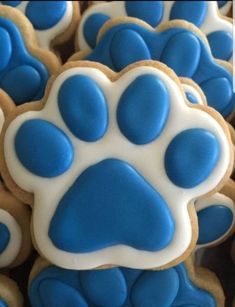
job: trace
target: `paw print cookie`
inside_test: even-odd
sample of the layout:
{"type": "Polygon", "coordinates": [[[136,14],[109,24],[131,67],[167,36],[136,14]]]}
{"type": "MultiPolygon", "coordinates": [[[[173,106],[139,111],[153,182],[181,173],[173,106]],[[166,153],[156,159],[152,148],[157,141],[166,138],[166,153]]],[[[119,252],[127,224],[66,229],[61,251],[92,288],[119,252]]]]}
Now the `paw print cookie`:
{"type": "Polygon", "coordinates": [[[72,61],[83,59],[102,63],[109,67],[115,71],[119,71],[132,63],[142,60],[157,60],[162,62],[174,70],[179,77],[186,77],[192,79],[201,87],[207,99],[208,105],[214,108],[226,118],[231,117],[234,112],[235,104],[235,95],[233,91],[232,71],[232,67],[229,63],[222,61],[216,61],[212,55],[207,40],[201,31],[191,24],[180,21],[172,21],[155,30],[145,23],[132,18],[121,18],[106,22],[104,26],[99,33],[97,44],[93,50],[80,52],[71,57],[72,61]]]}
{"type": "Polygon", "coordinates": [[[39,307],[43,306],[58,307],[67,305],[75,307],[86,306],[86,307],[97,306],[126,306],[130,307],[145,306],[163,306],[167,307],[178,306],[187,306],[210,307],[223,306],[224,302],[224,295],[220,283],[213,273],[207,270],[200,268],[194,268],[190,259],[172,268],[158,271],[148,271],[120,268],[115,268],[86,271],[65,270],[51,265],[47,263],[42,259],[38,259],[35,263],[31,272],[28,291],[31,304],[32,307],[39,307]]]}
{"type": "Polygon", "coordinates": [[[219,194],[218,192],[211,196],[196,201],[195,203],[198,219],[199,234],[197,244],[197,248],[207,247],[216,245],[227,239],[229,235],[233,234],[235,229],[235,183],[230,179],[219,194]]]}
{"type": "Polygon", "coordinates": [[[77,26],[79,15],[79,9],[78,2],[74,1],[0,1],[0,4],[9,6],[13,7],[17,9],[25,15],[31,23],[36,33],[37,39],[40,46],[41,47],[46,49],[53,50],[55,45],[61,44],[71,38],[74,33],[77,26]]]}
{"type": "Polygon", "coordinates": [[[214,57],[223,60],[232,62],[233,51],[232,26],[232,19],[223,17],[219,12],[216,1],[111,1],[93,5],[85,11],[81,19],[76,39],[80,50],[95,49],[97,38],[100,28],[109,20],[119,17],[126,17],[124,16],[134,17],[144,21],[154,28],[158,27],[168,21],[178,19],[176,20],[188,21],[198,27],[207,37],[214,57]]]}
{"type": "Polygon", "coordinates": [[[19,289],[17,284],[16,283],[16,282],[4,275],[0,274],[0,306],[3,307],[22,307],[24,306],[23,301],[23,296],[19,289]]]}
{"type": "Polygon", "coordinates": [[[135,268],[153,268],[166,267],[185,258],[195,246],[197,225],[194,207],[190,204],[193,200],[218,188],[230,174],[232,166],[232,150],[227,126],[218,113],[204,106],[189,105],[180,82],[174,72],[161,63],[150,61],[136,63],[118,74],[113,72],[101,64],[84,61],[65,65],[61,72],[49,84],[46,96],[37,107],[25,105],[9,115],[3,128],[1,172],[10,189],[25,202],[33,204],[33,234],[37,248],[44,257],[60,267],[75,269],[88,269],[110,264],[135,268]]]}
{"type": "Polygon", "coordinates": [[[0,39],[1,43],[0,56],[0,90],[4,91],[9,95],[16,105],[37,100],[42,98],[49,77],[57,71],[60,65],[56,56],[52,52],[44,50],[38,46],[34,31],[28,20],[19,12],[13,8],[6,6],[0,6],[0,39]]]}
{"type": "Polygon", "coordinates": [[[10,267],[14,267],[19,265],[25,261],[28,257],[31,252],[32,248],[30,233],[30,212],[28,208],[14,197],[13,197],[11,193],[4,188],[1,183],[0,188],[0,251],[0,268],[10,267]]]}

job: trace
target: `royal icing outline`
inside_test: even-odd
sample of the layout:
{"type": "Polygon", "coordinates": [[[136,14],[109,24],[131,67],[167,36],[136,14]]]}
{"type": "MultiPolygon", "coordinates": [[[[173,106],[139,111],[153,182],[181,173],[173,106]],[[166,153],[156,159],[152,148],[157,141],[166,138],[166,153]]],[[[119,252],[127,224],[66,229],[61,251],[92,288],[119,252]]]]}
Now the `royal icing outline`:
{"type": "MultiPolygon", "coordinates": [[[[45,30],[36,30],[35,28],[35,31],[40,47],[50,50],[51,43],[55,38],[63,33],[64,33],[71,23],[73,16],[73,5],[72,1],[65,1],[66,3],[66,10],[63,16],[54,26],[49,29],[45,30]]],[[[30,1],[22,1],[19,5],[15,7],[17,9],[25,15],[26,10],[27,6],[30,1]]]]}
{"type": "Polygon", "coordinates": [[[75,269],[88,269],[107,264],[114,264],[120,266],[126,266],[134,268],[148,268],[164,266],[182,256],[188,248],[192,239],[192,231],[188,211],[188,202],[214,189],[221,181],[227,172],[230,162],[230,145],[222,128],[214,118],[197,108],[191,108],[186,105],[184,96],[177,84],[165,73],[157,68],[143,65],[128,71],[116,81],[111,82],[106,75],[96,68],[84,67],[70,68],[59,75],[54,82],[49,94],[45,107],[40,111],[28,111],[15,118],[7,128],[4,140],[5,161],[10,174],[18,186],[29,193],[34,193],[33,230],[37,247],[46,258],[58,266],[75,269]],[[131,163],[146,179],[152,186],[156,186],[158,191],[163,195],[170,209],[175,221],[174,243],[159,252],[142,252],[128,246],[121,245],[105,248],[92,253],[77,254],[65,252],[54,247],[48,236],[48,228],[60,200],[82,171],[87,167],[105,158],[109,158],[115,151],[114,157],[128,162],[132,160],[126,153],[133,145],[121,135],[114,119],[115,114],[114,109],[123,90],[139,75],[152,74],[158,76],[166,85],[171,98],[171,108],[167,125],[164,130],[164,138],[159,137],[156,142],[161,150],[158,156],[158,170],[161,175],[159,180],[151,175],[152,171],[151,162],[147,165],[144,161],[154,159],[149,148],[155,149],[155,142],[134,150],[131,154],[142,154],[139,163],[131,163]],[[14,141],[17,130],[24,121],[35,118],[40,118],[50,121],[62,129],[73,143],[75,154],[79,149],[80,155],[75,155],[72,167],[61,176],[51,179],[44,179],[32,174],[20,164],[15,152],[14,141]],[[102,88],[110,105],[110,121],[111,129],[106,133],[104,138],[94,144],[79,141],[68,129],[62,119],[56,103],[58,91],[65,80],[72,76],[78,74],[89,76],[102,88]],[[221,146],[220,159],[215,168],[205,181],[194,188],[187,190],[175,187],[167,177],[162,162],[166,148],[172,138],[183,130],[198,127],[208,129],[216,135],[221,146]],[[89,153],[93,146],[99,147],[96,157],[89,153]],[[180,116],[185,113],[191,119],[182,123],[180,116]],[[114,144],[110,152],[102,151],[108,144],[114,144]],[[83,165],[79,161],[83,151],[86,158],[83,165]],[[148,150],[150,155],[143,159],[144,147],[148,150]],[[174,195],[174,204],[173,206],[171,195],[174,195]],[[179,206],[175,206],[176,202],[180,204],[180,211],[179,206]],[[112,95],[114,87],[116,95],[112,95]],[[115,137],[115,142],[111,140],[115,137]]]}
{"type": "Polygon", "coordinates": [[[10,238],[8,243],[5,249],[1,254],[0,252],[0,268],[6,267],[7,266],[11,264],[16,258],[20,251],[22,242],[22,233],[21,228],[16,220],[10,213],[5,210],[1,208],[0,209],[0,223],[2,223],[7,226],[8,229],[10,233],[10,238]]]}
{"type": "MultiPolygon", "coordinates": [[[[83,34],[84,30],[84,25],[86,21],[92,14],[97,13],[101,13],[111,18],[111,19],[124,16],[128,16],[125,6],[125,1],[114,1],[110,2],[105,2],[93,5],[86,10],[83,15],[80,22],[76,37],[77,44],[81,51],[86,50],[90,50],[92,49],[87,42],[83,34]]],[[[232,38],[233,27],[232,23],[221,16],[218,9],[216,1],[207,1],[207,12],[204,20],[200,28],[202,32],[206,35],[219,31],[223,31],[229,33],[232,38]]],[[[161,3],[164,5],[163,11],[163,15],[160,21],[156,27],[170,20],[169,17],[172,7],[176,1],[165,1],[161,3]]],[[[232,63],[233,56],[231,56],[228,62],[232,63]]]]}

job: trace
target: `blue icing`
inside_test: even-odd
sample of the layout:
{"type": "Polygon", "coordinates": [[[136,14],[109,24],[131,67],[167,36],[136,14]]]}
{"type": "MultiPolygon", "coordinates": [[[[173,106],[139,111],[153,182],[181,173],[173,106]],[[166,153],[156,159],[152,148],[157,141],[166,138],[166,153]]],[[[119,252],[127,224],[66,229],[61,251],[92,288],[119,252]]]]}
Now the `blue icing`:
{"type": "Polygon", "coordinates": [[[219,9],[220,8],[226,5],[227,3],[228,2],[230,1],[218,1],[217,1],[219,9]]]}
{"type": "Polygon", "coordinates": [[[84,34],[84,38],[86,39],[86,41],[91,48],[94,48],[96,44],[96,41],[98,33],[100,29],[104,24],[104,23],[110,19],[110,17],[102,13],[96,13],[91,15],[86,19],[83,30],[84,34]]]}
{"type": "Polygon", "coordinates": [[[1,1],[2,4],[14,7],[16,7],[23,1],[1,1]]]}
{"type": "Polygon", "coordinates": [[[224,114],[228,114],[234,110],[234,106],[235,106],[234,102],[235,96],[230,85],[230,84],[229,80],[225,77],[220,77],[222,78],[214,78],[201,83],[200,86],[207,98],[207,101],[208,105],[214,108],[218,111],[222,113],[222,110],[224,110],[224,114]],[[229,101],[233,102],[228,105],[227,102],[229,101]]]}
{"type": "Polygon", "coordinates": [[[129,58],[127,58],[125,52],[120,52],[121,48],[122,49],[124,45],[132,55],[132,60],[133,62],[137,62],[141,60],[149,60],[151,59],[151,55],[142,37],[137,33],[136,32],[129,29],[125,29],[117,32],[113,37],[110,48],[110,56],[115,67],[115,70],[119,71],[126,67],[129,63],[129,58]]]}
{"type": "Polygon", "coordinates": [[[221,204],[216,204],[203,209],[198,212],[197,211],[198,218],[199,236],[197,244],[203,244],[212,242],[220,238],[229,230],[232,225],[233,221],[233,213],[230,208],[227,207],[221,204]]]}
{"type": "Polygon", "coordinates": [[[163,5],[163,1],[125,1],[125,5],[126,11],[128,16],[135,17],[143,20],[149,24],[153,27],[155,27],[161,22],[163,14],[164,7],[163,5]]]}
{"type": "Polygon", "coordinates": [[[10,240],[10,233],[8,228],[5,224],[1,223],[0,224],[0,254],[3,253],[7,246],[10,240]]]}
{"type": "Polygon", "coordinates": [[[3,28],[0,28],[0,39],[1,43],[0,56],[1,61],[0,62],[0,71],[1,71],[6,68],[9,62],[12,55],[12,48],[11,39],[8,32],[3,28]]]}
{"type": "Polygon", "coordinates": [[[199,28],[202,24],[204,20],[207,13],[207,1],[175,1],[175,2],[172,7],[170,14],[170,20],[177,19],[181,19],[186,20],[194,24],[199,28]]]}
{"type": "Polygon", "coordinates": [[[66,124],[73,134],[80,139],[88,142],[97,140],[103,136],[107,128],[108,122],[108,113],[106,99],[102,91],[96,82],[87,76],[76,75],[67,79],[60,88],[58,96],[58,104],[61,115],[66,124]]]}
{"type": "Polygon", "coordinates": [[[194,33],[189,30],[182,28],[170,28],[160,33],[152,31],[138,24],[132,23],[121,23],[115,25],[104,33],[96,47],[85,59],[102,63],[115,71],[119,71],[126,66],[139,60],[151,59],[164,61],[166,59],[172,68],[176,68],[182,74],[181,77],[186,75],[195,81],[200,86],[202,83],[211,82],[215,79],[225,78],[228,82],[223,88],[220,94],[224,97],[221,104],[218,99],[216,105],[214,101],[208,99],[215,91],[214,87],[208,89],[206,93],[207,99],[210,106],[215,105],[216,109],[225,117],[229,115],[234,108],[235,103],[234,98],[234,93],[230,96],[226,93],[232,93],[232,74],[214,60],[204,42],[194,33]],[[170,40],[173,40],[175,46],[179,45],[181,51],[188,48],[189,52],[184,54],[184,58],[178,50],[173,54],[172,47],[167,45],[170,40]],[[181,39],[181,43],[174,42],[174,35],[181,39]],[[118,42],[122,40],[123,44],[118,42]],[[191,57],[193,53],[195,58],[191,57]],[[163,54],[167,51],[167,55],[163,54]]]}
{"type": "Polygon", "coordinates": [[[174,222],[168,208],[167,204],[159,193],[150,186],[141,175],[139,175],[133,167],[126,163],[115,159],[106,159],[88,168],[80,175],[60,201],[54,215],[49,228],[49,236],[54,245],[61,249],[69,252],[82,253],[96,251],[114,245],[123,244],[131,246],[137,249],[152,251],[160,250],[166,247],[172,240],[174,233],[174,222]]]}
{"type": "Polygon", "coordinates": [[[8,307],[8,305],[4,300],[0,298],[0,307],[8,307]]]}
{"type": "Polygon", "coordinates": [[[25,122],[21,125],[15,136],[15,149],[18,158],[25,168],[34,174],[39,176],[51,178],[62,174],[70,167],[73,161],[73,147],[69,139],[62,130],[61,130],[53,124],[47,121],[40,119],[33,119],[25,122]]]}
{"type": "Polygon", "coordinates": [[[84,299],[78,291],[72,287],[62,282],[55,279],[48,279],[46,280],[41,282],[40,286],[39,287],[39,294],[41,298],[42,304],[42,306],[47,307],[64,307],[62,306],[71,307],[87,307],[88,305],[85,301],[84,299]]]}
{"type": "Polygon", "coordinates": [[[123,307],[156,306],[179,306],[216,307],[216,303],[214,297],[208,292],[195,286],[191,281],[184,263],[172,268],[161,271],[146,271],[122,268],[115,268],[103,270],[82,271],[66,270],[53,266],[46,268],[35,277],[30,284],[29,289],[29,296],[32,307],[60,307],[64,306],[75,307],[87,306],[91,307],[98,306],[118,306],[123,307]],[[65,302],[71,302],[74,304],[63,304],[65,302]],[[79,303],[75,301],[79,299],[79,303]]]}
{"type": "Polygon", "coordinates": [[[3,78],[2,77],[1,88],[9,94],[13,100],[19,103],[27,102],[30,101],[31,97],[34,97],[37,93],[38,89],[40,86],[41,80],[38,71],[31,66],[25,65],[21,65],[7,72],[3,78]],[[24,80],[28,80],[25,83],[24,80]]]}
{"type": "Polygon", "coordinates": [[[186,96],[189,101],[194,104],[198,104],[198,100],[197,99],[192,93],[188,92],[186,92],[186,96]]]}
{"type": "Polygon", "coordinates": [[[26,102],[40,99],[43,96],[48,77],[48,73],[47,70],[43,64],[29,54],[25,46],[23,38],[19,30],[13,22],[3,17],[0,17],[0,37],[4,42],[3,47],[0,52],[1,59],[0,78],[0,88],[4,89],[11,97],[17,105],[26,102]]]}
{"type": "Polygon", "coordinates": [[[131,294],[131,299],[135,307],[148,306],[169,306],[173,303],[179,289],[179,278],[177,273],[173,267],[172,269],[164,270],[158,272],[157,274],[153,271],[144,271],[133,286],[131,294]]]}
{"type": "Polygon", "coordinates": [[[35,29],[40,30],[44,30],[52,28],[54,26],[61,20],[65,13],[67,4],[66,1],[29,1],[29,2],[26,8],[26,15],[29,19],[33,25],[35,29]]]}
{"type": "Polygon", "coordinates": [[[199,63],[201,50],[199,41],[197,37],[193,34],[189,32],[185,32],[183,33],[179,33],[170,38],[165,47],[163,51],[162,55],[160,59],[163,63],[167,64],[170,67],[175,71],[177,75],[187,77],[191,77],[196,71],[199,63]]]}
{"type": "Polygon", "coordinates": [[[148,74],[150,75],[143,75],[136,78],[127,88],[121,96],[117,110],[117,119],[119,127],[122,133],[132,142],[139,145],[149,143],[159,136],[162,131],[163,130],[167,120],[169,111],[169,97],[168,92],[163,82],[158,77],[148,74]]]}
{"type": "Polygon", "coordinates": [[[210,45],[211,50],[214,57],[217,58],[227,61],[232,57],[233,51],[233,41],[232,34],[228,32],[224,31],[218,31],[210,33],[207,37],[208,41],[210,45]]]}
{"type": "Polygon", "coordinates": [[[218,141],[214,134],[204,129],[189,129],[183,131],[175,136],[168,146],[165,155],[165,169],[169,179],[176,185],[183,188],[194,188],[208,178],[208,177],[212,172],[216,165],[220,155],[220,146],[218,141]]]}
{"type": "Polygon", "coordinates": [[[101,306],[111,306],[111,301],[113,306],[122,306],[127,298],[127,287],[125,279],[121,271],[117,268],[106,270],[101,270],[81,271],[80,276],[80,280],[84,295],[89,298],[89,299],[94,305],[101,306]]]}

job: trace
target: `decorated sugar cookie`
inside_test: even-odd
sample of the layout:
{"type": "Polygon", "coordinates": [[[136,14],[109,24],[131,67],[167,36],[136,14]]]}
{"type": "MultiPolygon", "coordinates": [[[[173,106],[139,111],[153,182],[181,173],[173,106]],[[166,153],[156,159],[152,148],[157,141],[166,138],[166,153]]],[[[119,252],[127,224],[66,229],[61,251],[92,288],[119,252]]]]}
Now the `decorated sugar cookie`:
{"type": "Polygon", "coordinates": [[[42,98],[49,77],[57,71],[60,65],[56,56],[51,52],[43,49],[38,46],[34,30],[28,20],[19,12],[13,8],[6,6],[0,6],[0,40],[1,44],[0,55],[0,89],[5,91],[9,95],[16,105],[37,100],[42,98]]]}
{"type": "Polygon", "coordinates": [[[163,306],[168,307],[177,306],[220,307],[224,306],[224,298],[223,291],[219,282],[215,275],[208,270],[200,268],[194,268],[190,259],[172,268],[158,271],[147,271],[123,268],[114,268],[86,271],[65,270],[54,266],[39,258],[35,263],[31,273],[28,290],[30,301],[32,307],[50,307],[71,306],[75,307],[88,306],[123,306],[127,307],[148,306],[163,306]]]}
{"type": "Polygon", "coordinates": [[[218,189],[229,176],[232,168],[233,158],[229,132],[226,124],[217,112],[200,105],[189,105],[180,82],[175,73],[163,64],[152,61],[140,62],[130,66],[118,74],[113,72],[101,64],[83,61],[68,63],[49,83],[46,96],[41,102],[22,106],[8,116],[3,128],[1,150],[1,172],[9,188],[24,201],[33,205],[32,231],[37,248],[42,255],[56,265],[72,269],[89,269],[110,264],[144,269],[166,267],[178,263],[186,257],[194,247],[197,239],[197,220],[192,200],[218,189]]]}
{"type": "Polygon", "coordinates": [[[96,4],[96,2],[88,9],[84,13],[81,20],[77,34],[77,43],[80,50],[95,49],[98,33],[101,27],[109,20],[119,17],[129,16],[130,17],[134,17],[144,21],[154,28],[170,20],[185,20],[192,23],[199,28],[207,37],[214,57],[223,60],[232,62],[233,49],[232,30],[232,19],[223,17],[219,12],[216,1],[113,1],[96,4]]]}
{"type": "Polygon", "coordinates": [[[1,183],[0,188],[0,251],[0,268],[18,266],[27,259],[30,253],[32,248],[30,232],[30,210],[23,204],[10,194],[11,193],[5,189],[1,183]]]}
{"type": "Polygon", "coordinates": [[[79,9],[78,2],[74,1],[0,1],[0,4],[11,6],[17,9],[23,13],[29,20],[32,24],[36,33],[37,39],[40,47],[47,49],[54,50],[54,46],[62,43],[70,39],[76,29],[79,16],[79,9]]]}
{"type": "Polygon", "coordinates": [[[23,296],[20,291],[17,284],[11,279],[4,275],[0,274],[0,306],[3,307],[23,307],[23,296]]]}
{"type": "Polygon", "coordinates": [[[178,21],[172,21],[165,24],[155,30],[145,23],[141,22],[136,19],[126,17],[106,22],[104,26],[99,33],[97,44],[92,51],[85,51],[79,52],[70,58],[74,61],[84,59],[101,63],[106,65],[115,71],[119,71],[130,64],[142,60],[147,60],[151,59],[160,61],[164,63],[174,70],[178,76],[190,78],[194,80],[202,89],[206,97],[209,106],[214,108],[227,118],[233,116],[235,105],[235,95],[233,91],[232,66],[227,62],[215,60],[211,54],[208,42],[202,32],[194,26],[186,22],[178,21]]]}

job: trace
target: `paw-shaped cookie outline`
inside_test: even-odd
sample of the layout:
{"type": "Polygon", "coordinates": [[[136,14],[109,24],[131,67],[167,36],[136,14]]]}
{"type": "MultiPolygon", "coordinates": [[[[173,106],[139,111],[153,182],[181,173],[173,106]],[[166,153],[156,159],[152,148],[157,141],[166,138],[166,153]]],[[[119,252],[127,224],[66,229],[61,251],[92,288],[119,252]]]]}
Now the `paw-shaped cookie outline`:
{"type": "Polygon", "coordinates": [[[223,303],[223,292],[221,286],[211,273],[210,271],[200,268],[200,272],[194,267],[190,259],[172,268],[160,271],[145,271],[130,269],[126,269],[121,267],[101,270],[83,271],[69,271],[51,265],[39,257],[35,263],[30,274],[29,283],[29,296],[32,307],[39,307],[44,304],[49,304],[53,307],[58,303],[58,297],[54,293],[60,293],[59,303],[70,300],[75,307],[81,306],[104,306],[109,305],[111,300],[113,305],[133,307],[141,305],[145,306],[158,304],[162,306],[178,306],[189,305],[193,303],[201,307],[205,306],[214,307],[223,303]],[[107,282],[109,285],[109,291],[105,291],[107,282]],[[201,281],[208,281],[206,283],[201,281]]]}
{"type": "MultiPolygon", "coordinates": [[[[36,20],[36,27],[35,24],[34,19],[31,18],[31,13],[27,12],[27,9],[30,3],[31,2],[33,6],[38,4],[33,1],[17,1],[18,3],[13,4],[9,3],[12,1],[5,1],[5,3],[0,1],[0,5],[7,5],[12,6],[17,9],[21,12],[27,17],[34,27],[39,44],[42,48],[49,49],[47,50],[53,49],[55,42],[60,44],[69,39],[74,32],[77,22],[79,14],[79,7],[77,1],[59,1],[60,7],[60,12],[54,21],[53,15],[47,16],[47,22],[53,26],[48,26],[44,29],[38,29],[37,22],[36,20]]],[[[46,8],[47,2],[49,1],[44,1],[40,4],[48,10],[57,10],[57,8],[46,8]]],[[[37,14],[43,13],[42,6],[37,14]]],[[[58,1],[54,1],[54,5],[56,6],[58,1]]]]}
{"type": "Polygon", "coordinates": [[[200,28],[203,33],[208,37],[213,55],[217,58],[232,62],[232,20],[227,19],[220,15],[216,1],[203,1],[206,3],[193,3],[191,8],[189,3],[182,3],[178,4],[177,1],[166,1],[162,2],[158,1],[146,2],[146,3],[139,1],[134,2],[126,1],[113,1],[93,5],[86,10],[82,16],[77,33],[76,42],[80,50],[94,49],[96,39],[95,34],[98,34],[99,30],[105,23],[108,20],[120,17],[134,17],[144,21],[155,28],[170,20],[179,19],[185,20],[193,23],[200,28]],[[173,6],[181,6],[183,13],[179,11],[177,14],[173,6]],[[223,54],[224,50],[219,50],[218,46],[222,45],[227,49],[227,53],[223,54]],[[185,11],[194,12],[193,17],[188,14],[185,15],[185,11]],[[186,7],[189,6],[186,11],[185,7],[186,7]],[[197,11],[201,13],[196,14],[197,11]],[[172,11],[174,14],[170,15],[172,11]],[[196,7],[198,5],[201,7],[196,7]]]}
{"type": "Polygon", "coordinates": [[[30,231],[30,213],[29,209],[12,195],[1,183],[0,188],[0,213],[1,235],[1,243],[0,264],[0,268],[10,267],[14,267],[19,265],[25,261],[28,257],[31,252],[32,248],[31,238],[30,231]]]}
{"type": "Polygon", "coordinates": [[[18,110],[18,115],[8,119],[4,129],[5,133],[3,154],[5,161],[2,165],[2,172],[8,185],[16,194],[27,202],[32,202],[32,197],[29,193],[34,194],[33,215],[33,233],[37,247],[41,254],[53,263],[62,267],[76,269],[88,269],[107,264],[112,264],[137,268],[166,267],[171,262],[186,256],[189,251],[189,246],[193,239],[193,232],[188,211],[188,203],[193,199],[212,191],[225,177],[229,176],[232,158],[228,132],[226,126],[222,128],[224,120],[211,110],[213,117],[201,110],[209,110],[203,106],[190,107],[185,103],[186,99],[175,74],[164,65],[160,63],[150,61],[137,63],[130,66],[119,74],[114,73],[102,65],[88,62],[72,63],[65,65],[61,73],[48,88],[47,95],[38,111],[34,111],[30,106],[18,110]],[[74,75],[82,74],[91,78],[101,87],[108,99],[109,108],[111,113],[120,96],[127,87],[124,83],[130,84],[137,76],[149,74],[156,75],[167,84],[168,90],[173,86],[176,97],[171,100],[171,109],[169,115],[168,123],[164,129],[164,137],[160,137],[155,141],[142,147],[148,148],[149,154],[157,143],[160,149],[158,156],[161,166],[158,170],[160,180],[151,176],[153,168],[145,164],[139,145],[134,150],[133,154],[141,153],[142,160],[130,164],[152,184],[165,199],[176,224],[173,242],[162,250],[155,252],[143,252],[125,245],[108,247],[93,253],[69,253],[55,247],[48,236],[48,229],[59,201],[84,169],[107,158],[117,158],[128,162],[132,161],[124,149],[130,145],[133,151],[133,145],[121,134],[112,114],[109,125],[116,126],[114,130],[110,129],[105,133],[105,137],[98,141],[89,144],[77,139],[68,128],[62,119],[56,102],[57,93],[66,79],[74,75]],[[73,164],[62,175],[52,178],[42,178],[29,172],[19,161],[16,155],[14,143],[15,136],[19,128],[24,122],[35,118],[41,118],[53,123],[65,133],[73,144],[76,153],[79,144],[80,158],[83,149],[85,153],[89,148],[100,144],[101,153],[94,158],[93,154],[84,164],[78,163],[78,157],[75,153],[73,164]],[[174,137],[182,130],[199,127],[200,121],[200,128],[207,129],[216,135],[220,144],[220,158],[215,168],[205,181],[192,189],[182,189],[171,183],[164,170],[164,160],[165,150],[174,137]],[[177,117],[173,116],[173,109],[175,114],[182,112],[193,114],[192,118],[184,123],[177,117]],[[106,151],[104,144],[112,144],[112,152],[106,153],[101,150],[106,151]],[[170,195],[174,195],[174,206],[170,199],[170,195]],[[5,176],[8,172],[14,180],[9,180],[9,176],[5,176]],[[180,210],[176,209],[175,203],[179,203],[180,210]],[[125,257],[120,258],[120,251],[125,257]],[[115,98],[112,94],[115,87],[115,98]],[[116,84],[123,84],[123,86],[116,86],[116,84]],[[118,142],[114,142],[114,135],[118,142]],[[176,222],[178,218],[183,222],[176,222]],[[176,128],[179,123],[180,128],[176,128]],[[168,192],[165,191],[167,185],[168,192]],[[222,123],[222,127],[218,122],[222,123]]]}
{"type": "Polygon", "coordinates": [[[7,305],[8,306],[22,307],[24,306],[23,301],[24,303],[24,299],[22,294],[16,282],[12,279],[5,275],[1,274],[0,275],[0,301],[3,306],[7,305]]]}
{"type": "Polygon", "coordinates": [[[170,21],[155,29],[151,27],[143,21],[139,21],[135,18],[127,17],[125,19],[119,18],[106,22],[99,32],[96,47],[91,51],[81,51],[73,55],[70,59],[71,61],[82,60],[86,60],[98,62],[104,64],[113,70],[118,71],[130,64],[142,60],[148,60],[150,59],[160,61],[167,65],[174,70],[179,77],[185,77],[193,79],[202,89],[206,96],[209,106],[213,107],[228,119],[234,112],[235,97],[232,85],[232,67],[228,62],[217,60],[212,56],[207,39],[200,30],[190,23],[176,20],[170,21]],[[190,48],[185,53],[185,44],[190,48]],[[215,92],[216,88],[221,90],[215,92]],[[220,93],[222,95],[219,99],[220,93]]]}
{"type": "Polygon", "coordinates": [[[1,6],[0,15],[1,40],[4,46],[1,50],[0,88],[6,92],[17,105],[24,103],[37,100],[43,97],[46,84],[50,75],[56,72],[59,68],[60,64],[56,56],[51,52],[43,49],[38,46],[33,28],[27,19],[23,15],[13,8],[6,6],[1,6]]]}

